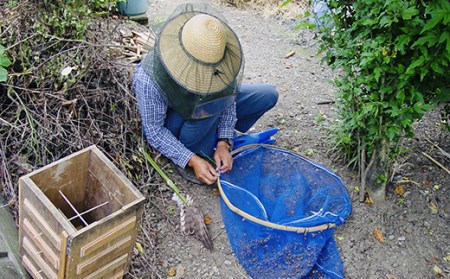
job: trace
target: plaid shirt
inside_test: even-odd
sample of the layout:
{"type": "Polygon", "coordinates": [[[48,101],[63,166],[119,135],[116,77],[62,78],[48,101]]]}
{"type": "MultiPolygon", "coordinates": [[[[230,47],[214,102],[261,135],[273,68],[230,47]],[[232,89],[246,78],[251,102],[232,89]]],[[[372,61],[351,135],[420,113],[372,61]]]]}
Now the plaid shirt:
{"type": "MultiPolygon", "coordinates": [[[[194,153],[188,149],[164,126],[168,105],[162,96],[162,90],[149,74],[139,64],[134,74],[133,85],[137,100],[142,121],[142,128],[149,144],[160,152],[166,157],[170,159],[176,164],[181,167],[185,167],[194,153]]],[[[221,113],[217,131],[218,138],[232,138],[234,126],[236,122],[236,105],[235,103],[221,113]]]]}

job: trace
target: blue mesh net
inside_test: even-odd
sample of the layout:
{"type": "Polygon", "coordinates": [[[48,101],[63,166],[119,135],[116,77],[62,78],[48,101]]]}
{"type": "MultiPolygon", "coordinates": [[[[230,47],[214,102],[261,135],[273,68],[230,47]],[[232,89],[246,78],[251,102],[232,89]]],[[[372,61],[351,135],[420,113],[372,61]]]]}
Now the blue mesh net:
{"type": "Polygon", "coordinates": [[[344,278],[344,272],[338,249],[333,237],[334,226],[342,224],[351,213],[351,204],[347,190],[341,179],[331,171],[292,152],[269,145],[259,145],[246,148],[235,155],[232,171],[221,175],[219,182],[222,193],[221,206],[222,216],[232,249],[243,267],[252,278],[344,278]]]}

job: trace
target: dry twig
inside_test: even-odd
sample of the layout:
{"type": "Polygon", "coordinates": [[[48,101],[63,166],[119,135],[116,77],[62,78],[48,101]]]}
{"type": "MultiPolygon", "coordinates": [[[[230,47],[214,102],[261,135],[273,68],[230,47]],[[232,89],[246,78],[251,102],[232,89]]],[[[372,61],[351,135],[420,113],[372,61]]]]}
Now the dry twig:
{"type": "Polygon", "coordinates": [[[449,174],[450,174],[450,170],[445,167],[440,163],[437,161],[432,157],[424,152],[422,152],[423,155],[435,164],[445,171],[449,174]]]}

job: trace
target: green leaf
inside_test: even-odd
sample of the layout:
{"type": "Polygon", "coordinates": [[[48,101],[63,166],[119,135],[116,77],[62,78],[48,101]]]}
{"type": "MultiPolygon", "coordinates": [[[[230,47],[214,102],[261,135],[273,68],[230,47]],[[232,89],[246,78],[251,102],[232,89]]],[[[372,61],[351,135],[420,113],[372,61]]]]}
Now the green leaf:
{"type": "Polygon", "coordinates": [[[5,69],[2,67],[0,67],[0,82],[3,82],[7,80],[7,73],[6,69],[5,69]]]}
{"type": "Polygon", "coordinates": [[[442,13],[433,13],[431,19],[426,22],[428,23],[426,23],[421,31],[422,34],[424,32],[430,30],[436,26],[442,20],[444,16],[442,13]]]}
{"type": "Polygon", "coordinates": [[[425,45],[425,44],[429,47],[434,46],[438,41],[437,33],[436,35],[435,32],[429,32],[424,36],[418,39],[411,47],[413,48],[416,46],[425,45]]]}
{"type": "Polygon", "coordinates": [[[420,73],[420,81],[424,81],[423,80],[428,73],[430,71],[426,68],[424,68],[420,73]]]}
{"type": "Polygon", "coordinates": [[[398,36],[396,40],[396,46],[401,53],[404,53],[405,49],[405,46],[411,41],[411,37],[409,35],[403,34],[399,36],[398,36]]]}
{"type": "Polygon", "coordinates": [[[441,43],[445,41],[445,40],[449,41],[450,39],[450,32],[448,31],[444,31],[446,32],[443,32],[439,38],[438,42],[441,43]]]}
{"type": "Polygon", "coordinates": [[[11,65],[11,61],[6,57],[0,56],[0,66],[5,67],[7,67],[11,65]]]}
{"type": "Polygon", "coordinates": [[[404,91],[400,91],[400,92],[396,94],[396,98],[400,103],[401,104],[403,105],[405,99],[405,95],[404,91]]]}
{"type": "Polygon", "coordinates": [[[407,69],[406,72],[409,74],[411,74],[414,69],[418,67],[423,65],[425,60],[426,59],[422,56],[413,61],[407,69]]]}
{"type": "Polygon", "coordinates": [[[414,7],[411,7],[407,9],[402,12],[402,18],[405,20],[410,20],[411,18],[419,13],[419,10],[414,7]]]}
{"type": "Polygon", "coordinates": [[[446,49],[447,53],[450,53],[450,32],[446,31],[444,32],[443,32],[439,38],[438,42],[440,43],[444,43],[442,42],[446,41],[446,49]]]}
{"type": "Polygon", "coordinates": [[[380,27],[390,26],[391,25],[393,21],[390,16],[386,16],[386,15],[381,18],[379,23],[380,27]]]}
{"type": "Polygon", "coordinates": [[[441,74],[444,74],[444,72],[443,68],[439,65],[438,61],[433,61],[435,62],[431,63],[431,68],[432,68],[434,72],[441,74]]]}
{"type": "Polygon", "coordinates": [[[281,5],[280,7],[284,7],[285,6],[291,2],[291,0],[284,0],[281,5]]]}
{"type": "Polygon", "coordinates": [[[379,66],[375,67],[374,71],[374,75],[377,82],[379,82],[379,79],[381,75],[382,70],[381,67],[377,67],[379,66]]]}

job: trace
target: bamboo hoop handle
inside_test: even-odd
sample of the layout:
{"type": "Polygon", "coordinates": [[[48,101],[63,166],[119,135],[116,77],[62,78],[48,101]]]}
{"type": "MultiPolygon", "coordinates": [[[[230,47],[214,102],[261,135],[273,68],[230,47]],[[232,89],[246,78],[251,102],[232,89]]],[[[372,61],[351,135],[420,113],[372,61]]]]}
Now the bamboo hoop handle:
{"type": "MultiPolygon", "coordinates": [[[[309,227],[298,227],[282,225],[274,223],[257,218],[238,208],[232,204],[223,190],[219,178],[217,182],[220,194],[223,200],[230,210],[244,218],[249,220],[257,224],[274,229],[285,231],[300,233],[305,233],[322,231],[327,229],[336,227],[336,224],[332,223],[328,223],[317,226],[309,227]]],[[[262,146],[270,146],[276,149],[287,151],[285,149],[265,144],[251,144],[249,145],[243,146],[232,151],[233,156],[246,149],[262,146]]]]}

